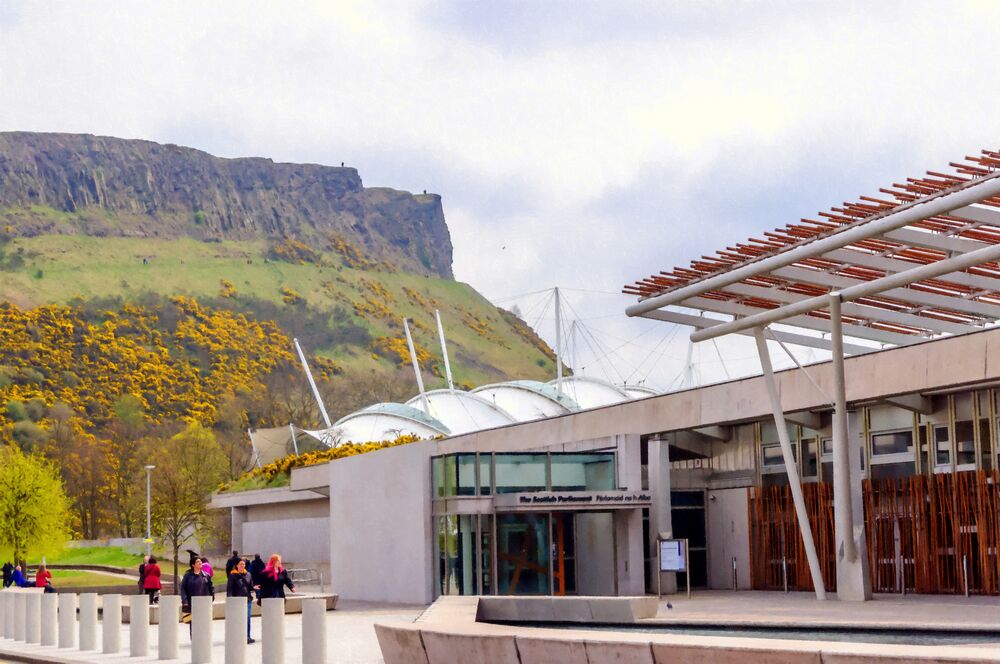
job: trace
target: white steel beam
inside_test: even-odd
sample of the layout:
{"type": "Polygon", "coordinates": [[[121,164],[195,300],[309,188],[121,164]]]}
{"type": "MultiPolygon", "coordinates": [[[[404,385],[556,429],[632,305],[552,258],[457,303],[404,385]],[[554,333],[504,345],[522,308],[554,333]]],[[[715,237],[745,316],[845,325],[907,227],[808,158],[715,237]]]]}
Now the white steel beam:
{"type": "Polygon", "coordinates": [[[759,259],[662,294],[645,299],[627,308],[626,313],[630,316],[638,316],[648,311],[672,304],[677,304],[686,299],[739,282],[751,276],[765,274],[780,267],[785,267],[809,258],[815,258],[825,253],[937,215],[946,214],[1000,194],[1000,171],[956,190],[950,190],[902,205],[884,216],[873,220],[863,219],[849,225],[843,230],[819,239],[805,241],[785,251],[759,259]]]}
{"type": "MultiPolygon", "coordinates": [[[[876,321],[880,320],[913,327],[919,327],[941,333],[961,334],[976,331],[977,327],[960,323],[945,321],[887,309],[852,303],[844,303],[843,312],[851,316],[856,316],[876,321]]],[[[740,283],[726,287],[725,292],[748,296],[773,300],[786,303],[793,303],[806,299],[811,296],[797,294],[775,288],[767,288],[740,283]]]]}
{"type": "Polygon", "coordinates": [[[754,329],[754,334],[776,429],[778,433],[784,464],[794,504],[799,530],[803,540],[803,547],[805,551],[817,600],[826,600],[825,587],[802,490],[796,459],[793,453],[775,379],[763,328],[759,327],[754,329]]]}
{"type": "MultiPolygon", "coordinates": [[[[991,245],[982,249],[931,264],[916,267],[906,271],[846,288],[839,292],[841,301],[852,301],[862,297],[878,295],[889,289],[903,286],[922,280],[936,278],[941,275],[983,263],[1000,259],[1000,245],[991,245]]],[[[763,326],[813,311],[828,308],[828,296],[818,296],[800,302],[759,313],[712,328],[694,332],[691,336],[692,342],[704,341],[740,330],[763,326]]],[[[1000,306],[996,308],[1000,313],[1000,306]]],[[[846,332],[853,336],[853,332],[846,332]]]]}
{"type": "MultiPolygon", "coordinates": [[[[1000,316],[1000,311],[995,305],[900,287],[882,291],[879,295],[905,302],[911,303],[915,306],[926,306],[985,317],[993,321],[1000,316]]],[[[798,267],[787,267],[771,272],[772,276],[800,283],[843,289],[868,282],[864,280],[798,267]]]]}
{"type": "Polygon", "coordinates": [[[988,243],[932,232],[927,232],[906,228],[902,228],[883,234],[883,238],[910,246],[958,253],[963,253],[981,248],[988,243]]]}
{"type": "Polygon", "coordinates": [[[1000,209],[976,203],[953,209],[948,215],[985,224],[1000,226],[1000,209]]]}
{"type": "MultiPolygon", "coordinates": [[[[825,253],[822,257],[847,264],[871,268],[884,271],[888,274],[905,272],[920,264],[850,249],[840,249],[825,253]]],[[[939,279],[970,288],[980,289],[993,292],[1000,291],[1000,279],[963,272],[954,272],[940,275],[939,279]]],[[[992,245],[980,244],[979,249],[992,245]]]]}
{"type": "MultiPolygon", "coordinates": [[[[781,309],[767,310],[731,302],[694,297],[683,302],[680,306],[729,314],[735,316],[752,317],[763,312],[777,311],[781,309]]],[[[925,337],[904,334],[874,328],[845,324],[844,331],[847,335],[880,343],[899,345],[905,345],[923,340],[925,337]]],[[[780,320],[784,324],[829,333],[833,330],[828,320],[804,315],[793,315],[780,320]]],[[[692,335],[692,340],[701,341],[692,335]]],[[[815,307],[806,311],[823,308],[815,307]]],[[[795,306],[796,303],[786,306],[795,306]]],[[[733,321],[730,325],[738,321],[733,321]]]]}
{"type": "MultiPolygon", "coordinates": [[[[723,324],[727,321],[673,311],[660,309],[645,313],[642,317],[686,326],[701,329],[723,324]]],[[[790,332],[780,332],[770,328],[767,332],[769,338],[789,344],[823,350],[830,351],[832,346],[828,339],[790,332]]],[[[875,351],[880,349],[855,344],[845,343],[845,353],[849,355],[858,355],[875,351]]],[[[745,336],[754,336],[753,331],[741,331],[736,333],[745,336]]]]}

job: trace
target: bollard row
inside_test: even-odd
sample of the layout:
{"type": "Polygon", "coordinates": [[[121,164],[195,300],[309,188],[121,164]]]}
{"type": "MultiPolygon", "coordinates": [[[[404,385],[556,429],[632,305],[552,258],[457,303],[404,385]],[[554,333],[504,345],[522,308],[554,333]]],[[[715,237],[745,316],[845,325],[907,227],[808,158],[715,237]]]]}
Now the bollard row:
{"type": "MultiPolygon", "coordinates": [[[[26,643],[90,651],[99,649],[105,654],[121,653],[122,611],[122,595],[102,595],[102,619],[98,620],[98,594],[48,593],[22,589],[0,591],[0,637],[26,643]],[[101,642],[98,646],[98,625],[100,621],[101,642]]],[[[322,599],[302,599],[301,664],[326,664],[326,602],[322,599]]],[[[225,609],[225,664],[247,664],[249,608],[245,598],[226,598],[225,609]]],[[[285,664],[285,599],[262,599],[262,664],[285,664]]],[[[191,664],[212,664],[213,605],[211,597],[193,597],[191,604],[191,664]]],[[[158,659],[177,660],[181,602],[178,596],[161,596],[158,608],[158,659]]],[[[150,607],[147,595],[129,596],[129,656],[146,658],[149,654],[150,607]]]]}

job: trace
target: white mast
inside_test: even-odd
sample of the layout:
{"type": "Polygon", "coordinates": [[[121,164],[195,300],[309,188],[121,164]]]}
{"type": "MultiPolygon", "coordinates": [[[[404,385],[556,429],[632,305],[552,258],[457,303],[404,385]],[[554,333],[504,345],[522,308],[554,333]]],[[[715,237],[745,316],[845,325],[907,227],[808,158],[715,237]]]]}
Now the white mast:
{"type": "Polygon", "coordinates": [[[556,346],[555,350],[557,375],[556,379],[557,385],[557,389],[561,394],[562,390],[561,382],[562,384],[563,373],[561,353],[561,313],[559,287],[554,287],[555,316],[556,346]]]}
{"type": "Polygon", "coordinates": [[[427,399],[414,345],[408,324],[407,319],[403,318],[403,322],[405,334],[417,383],[419,392],[425,412],[430,415],[429,403],[427,399]]]}
{"type": "Polygon", "coordinates": [[[435,309],[435,313],[444,363],[448,388],[454,391],[454,386],[446,344],[446,342],[439,310],[435,309]]]}
{"type": "Polygon", "coordinates": [[[309,367],[304,353],[296,337],[293,341],[301,361],[304,370],[320,410],[323,419],[327,428],[332,428],[332,424],[309,367]]]}

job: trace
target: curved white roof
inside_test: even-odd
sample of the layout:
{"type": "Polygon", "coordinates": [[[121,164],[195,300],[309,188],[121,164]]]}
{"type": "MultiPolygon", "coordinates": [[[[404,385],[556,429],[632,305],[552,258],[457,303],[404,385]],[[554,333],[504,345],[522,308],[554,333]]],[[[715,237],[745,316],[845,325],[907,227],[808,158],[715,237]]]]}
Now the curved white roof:
{"type": "Polygon", "coordinates": [[[659,394],[656,390],[642,385],[626,384],[618,386],[618,388],[623,390],[633,399],[639,399],[659,394]]]}
{"type": "Polygon", "coordinates": [[[584,376],[571,376],[563,378],[559,384],[555,379],[547,384],[560,391],[571,398],[579,405],[580,409],[588,409],[628,401],[632,398],[626,391],[608,382],[584,376]]]}
{"type": "Polygon", "coordinates": [[[450,429],[438,420],[428,415],[420,409],[398,403],[379,403],[350,414],[337,421],[327,434],[327,438],[336,438],[338,442],[366,442],[395,439],[402,435],[415,435],[423,439],[431,438],[452,433],[450,429]]]}
{"type": "MultiPolygon", "coordinates": [[[[426,397],[429,408],[429,414],[444,424],[452,435],[456,435],[515,423],[516,419],[500,407],[478,395],[458,390],[441,389],[427,392],[426,397]]],[[[424,411],[423,397],[418,395],[407,401],[405,405],[424,411]]]]}
{"type": "Polygon", "coordinates": [[[508,413],[518,421],[527,421],[565,414],[579,409],[578,405],[567,395],[559,393],[554,387],[538,381],[522,380],[492,384],[476,388],[471,392],[491,402],[508,413]]]}

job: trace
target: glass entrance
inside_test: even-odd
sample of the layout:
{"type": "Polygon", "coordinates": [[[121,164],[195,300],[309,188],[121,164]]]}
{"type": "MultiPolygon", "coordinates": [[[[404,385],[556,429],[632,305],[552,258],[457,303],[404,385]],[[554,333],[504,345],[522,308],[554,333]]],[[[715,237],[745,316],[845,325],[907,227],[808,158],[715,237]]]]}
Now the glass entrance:
{"type": "Polygon", "coordinates": [[[497,514],[497,550],[498,594],[539,595],[562,595],[576,593],[576,570],[574,514],[569,512],[547,513],[497,514]]]}

